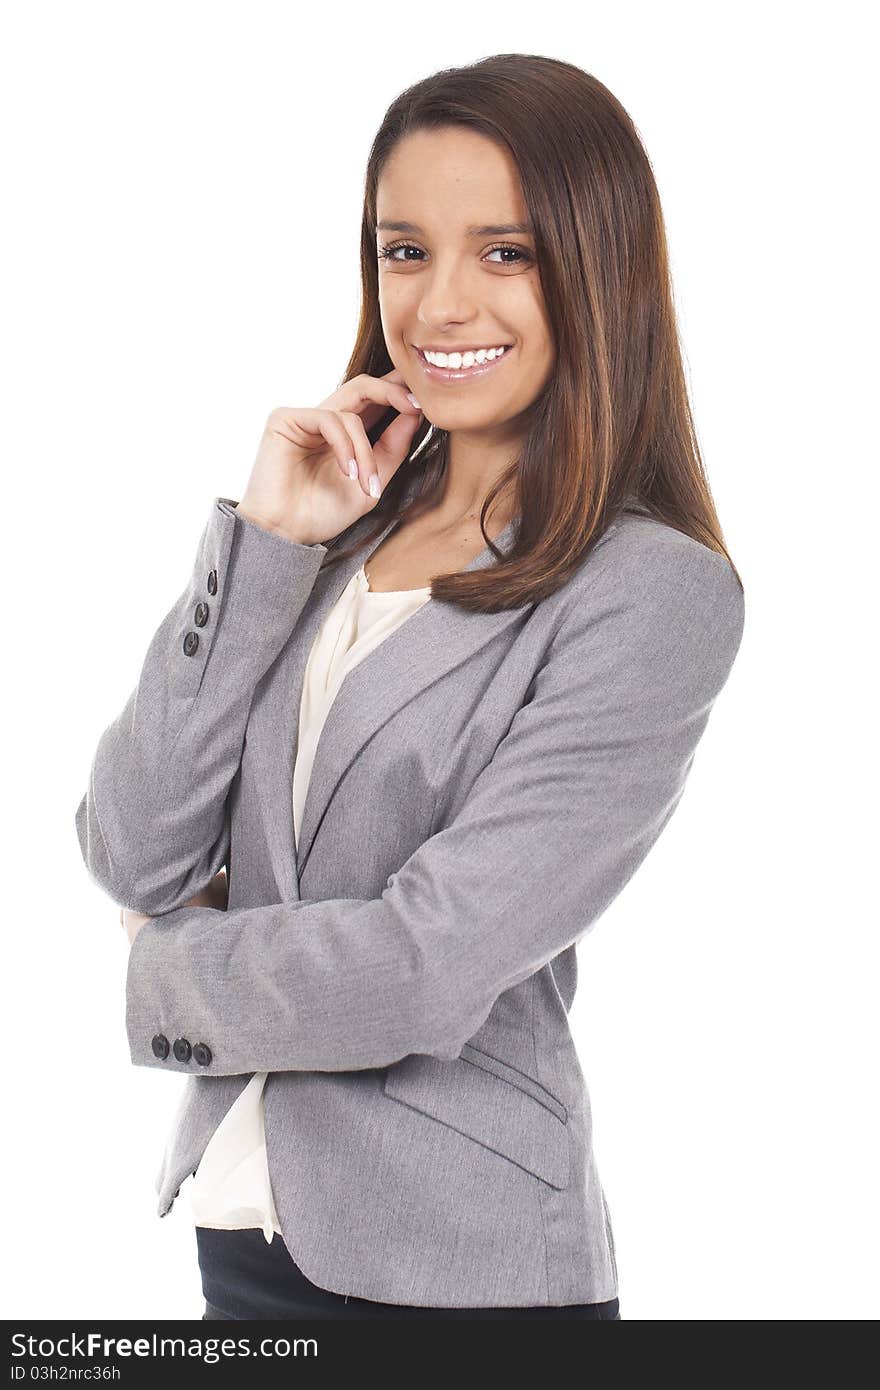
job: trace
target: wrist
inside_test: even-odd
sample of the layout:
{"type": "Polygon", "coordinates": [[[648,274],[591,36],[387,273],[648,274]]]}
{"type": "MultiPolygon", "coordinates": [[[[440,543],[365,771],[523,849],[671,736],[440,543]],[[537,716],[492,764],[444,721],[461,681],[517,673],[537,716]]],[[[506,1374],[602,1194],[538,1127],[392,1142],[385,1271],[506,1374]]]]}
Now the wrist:
{"type": "Polygon", "coordinates": [[[289,527],[271,521],[263,517],[252,509],[248,503],[242,501],[236,504],[235,509],[236,514],[246,521],[269,533],[295,544],[308,545],[312,543],[289,527]]]}

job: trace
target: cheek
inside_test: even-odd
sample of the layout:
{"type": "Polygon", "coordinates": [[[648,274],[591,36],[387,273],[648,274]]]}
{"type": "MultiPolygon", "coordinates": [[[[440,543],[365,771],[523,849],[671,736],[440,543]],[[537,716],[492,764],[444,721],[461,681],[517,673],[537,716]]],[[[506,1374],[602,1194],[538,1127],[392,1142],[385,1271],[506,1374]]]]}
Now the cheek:
{"type": "Polygon", "coordinates": [[[534,281],[530,284],[528,307],[524,306],[524,320],[530,324],[529,338],[533,348],[535,358],[549,364],[555,356],[554,337],[542,291],[538,282],[534,281]]]}
{"type": "Polygon", "coordinates": [[[534,314],[531,329],[527,331],[528,353],[528,363],[530,374],[541,380],[545,380],[552,372],[555,366],[556,356],[555,344],[546,322],[542,314],[534,314]]]}
{"type": "Polygon", "coordinates": [[[399,358],[406,353],[405,337],[411,318],[409,311],[401,303],[386,299],[385,303],[380,303],[380,321],[387,348],[399,358]]]}
{"type": "Polygon", "coordinates": [[[544,389],[554,373],[556,357],[553,344],[539,339],[529,341],[527,350],[523,355],[516,389],[531,401],[544,389]]]}
{"type": "Polygon", "coordinates": [[[413,286],[408,277],[401,275],[384,281],[380,278],[378,293],[379,310],[382,318],[392,324],[404,314],[409,311],[413,297],[413,286]]]}
{"type": "Polygon", "coordinates": [[[550,342],[546,342],[542,350],[538,359],[539,363],[539,372],[541,379],[541,384],[544,385],[552,376],[555,370],[556,362],[556,354],[554,345],[550,342]]]}

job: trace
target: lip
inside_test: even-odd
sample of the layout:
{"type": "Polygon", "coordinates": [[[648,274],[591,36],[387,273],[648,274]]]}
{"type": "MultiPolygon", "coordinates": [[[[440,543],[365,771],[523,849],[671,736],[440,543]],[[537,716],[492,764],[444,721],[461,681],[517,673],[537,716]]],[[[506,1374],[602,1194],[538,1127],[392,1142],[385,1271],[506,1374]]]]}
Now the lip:
{"type": "Polygon", "coordinates": [[[496,358],[491,362],[480,364],[476,364],[470,368],[456,369],[443,368],[430,364],[424,356],[422,350],[418,348],[414,349],[422,370],[429,378],[443,382],[463,382],[483,378],[489,373],[501,367],[515,350],[515,345],[507,348],[500,358],[496,358]]]}

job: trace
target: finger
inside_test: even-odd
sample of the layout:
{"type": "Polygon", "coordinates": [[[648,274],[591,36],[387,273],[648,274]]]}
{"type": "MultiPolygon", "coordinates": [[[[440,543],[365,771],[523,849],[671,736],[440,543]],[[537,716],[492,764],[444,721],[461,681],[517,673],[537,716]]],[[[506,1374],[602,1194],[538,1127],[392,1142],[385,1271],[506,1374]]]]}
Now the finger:
{"type": "Polygon", "coordinates": [[[375,401],[385,407],[390,406],[404,413],[415,413],[420,407],[400,371],[381,378],[374,378],[367,376],[355,378],[344,386],[343,390],[351,386],[350,405],[347,401],[344,408],[353,409],[375,401]]]}
{"type": "MultiPolygon", "coordinates": [[[[414,435],[423,419],[421,412],[416,415],[398,415],[371,447],[359,415],[354,414],[347,417],[352,434],[360,432],[370,452],[371,466],[377,477],[379,491],[374,500],[378,498],[408,453],[414,435]]],[[[369,473],[367,479],[367,495],[374,496],[369,490],[369,473]]]]}
{"type": "Polygon", "coordinates": [[[396,371],[378,379],[362,373],[344,384],[322,405],[338,411],[356,411],[363,421],[365,429],[369,430],[378,422],[390,407],[402,413],[415,414],[419,408],[409,398],[408,386],[400,373],[396,371]]]}
{"type": "Polygon", "coordinates": [[[321,407],[279,409],[272,411],[269,419],[271,428],[293,443],[303,448],[303,436],[306,440],[305,447],[311,451],[326,444],[333,453],[340,471],[346,476],[350,476],[349,463],[352,457],[351,441],[336,411],[321,407]]]}
{"type": "Polygon", "coordinates": [[[383,488],[408,456],[416,433],[424,423],[424,414],[420,411],[416,416],[399,414],[372,443],[373,452],[381,479],[383,488]]]}
{"type": "Polygon", "coordinates": [[[338,414],[351,444],[352,456],[357,467],[356,478],[362,490],[372,501],[376,501],[381,493],[381,480],[372,447],[368,438],[362,417],[358,413],[351,411],[343,411],[338,414]],[[377,480],[378,493],[370,491],[370,480],[374,476],[377,480]]]}
{"type": "Polygon", "coordinates": [[[359,478],[363,470],[365,478],[373,471],[372,456],[368,440],[366,445],[368,453],[365,455],[358,438],[347,427],[345,417],[342,413],[330,410],[321,409],[314,412],[315,418],[314,422],[322,437],[334,453],[337,465],[344,476],[353,479],[359,478]]]}
{"type": "Polygon", "coordinates": [[[389,381],[395,384],[403,385],[406,390],[411,389],[403,372],[396,368],[385,374],[380,379],[389,381]]]}

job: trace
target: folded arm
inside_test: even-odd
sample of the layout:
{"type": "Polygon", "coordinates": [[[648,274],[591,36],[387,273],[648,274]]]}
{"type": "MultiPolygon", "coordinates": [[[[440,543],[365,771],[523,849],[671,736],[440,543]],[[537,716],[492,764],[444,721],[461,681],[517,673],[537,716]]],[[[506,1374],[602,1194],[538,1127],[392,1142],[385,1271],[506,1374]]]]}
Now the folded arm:
{"type": "Polygon", "coordinates": [[[76,828],[83,859],[93,880],[117,903],[136,913],[152,915],[178,908],[207,886],[227,861],[230,836],[228,805],[230,788],[239,768],[247,721],[256,687],[289,638],[310,595],[327,546],[292,543],[236,514],[234,501],[216,497],[197,551],[189,583],[152,638],[137,685],[121,713],[102,734],[91,767],[87,790],[76,811],[76,828]]]}
{"type": "MultiPolygon", "coordinates": [[[[206,906],[224,912],[228,905],[228,881],[225,867],[213,878],[206,888],[201,890],[186,902],[183,906],[206,906]]],[[[147,914],[142,914],[120,906],[119,919],[120,923],[125,930],[130,944],[132,944],[141,928],[154,919],[147,914]]]]}
{"type": "Polygon", "coordinates": [[[160,916],[141,930],[129,954],[126,1024],[133,1064],[197,1073],[232,1074],[263,1070],[345,1070],[386,1066],[413,1052],[453,1059],[484,1022],[497,998],[582,937],[631,878],[670,818],[681,796],[697,744],[739,648],[745,614],[741,589],[725,558],[694,545],[653,544],[622,566],[600,568],[564,621],[524,703],[456,818],[413,853],[378,899],[305,900],[226,911],[181,907],[160,916]],[[208,1064],[154,1056],[151,1039],[158,1034],[208,1045],[208,1064]]]}

